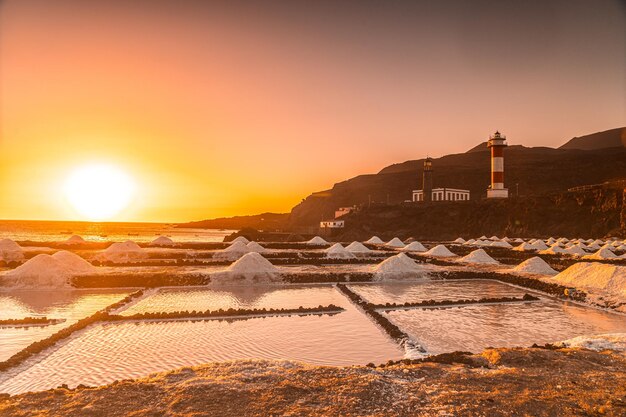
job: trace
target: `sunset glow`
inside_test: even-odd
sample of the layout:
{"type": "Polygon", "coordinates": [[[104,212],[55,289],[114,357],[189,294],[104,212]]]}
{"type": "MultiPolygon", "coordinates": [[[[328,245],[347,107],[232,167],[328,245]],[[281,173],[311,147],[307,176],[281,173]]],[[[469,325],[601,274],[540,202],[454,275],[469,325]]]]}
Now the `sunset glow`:
{"type": "Polygon", "coordinates": [[[115,166],[103,164],[94,164],[81,167],[73,171],[67,179],[64,185],[63,190],[65,196],[72,207],[83,218],[89,220],[108,220],[127,207],[131,201],[135,190],[135,185],[132,179],[124,172],[115,166]]]}

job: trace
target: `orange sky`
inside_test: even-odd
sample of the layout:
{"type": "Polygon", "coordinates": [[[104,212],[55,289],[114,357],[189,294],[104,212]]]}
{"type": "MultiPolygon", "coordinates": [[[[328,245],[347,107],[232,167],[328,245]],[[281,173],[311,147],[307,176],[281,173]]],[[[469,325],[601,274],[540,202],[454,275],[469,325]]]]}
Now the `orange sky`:
{"type": "Polygon", "coordinates": [[[378,170],[394,162],[466,151],[498,128],[513,142],[533,146],[557,146],[573,136],[626,125],[626,16],[620,1],[488,2],[445,1],[441,2],[241,2],[111,1],[105,2],[6,0],[1,3],[0,60],[0,219],[79,219],[60,192],[65,178],[77,166],[101,161],[119,166],[136,180],[138,192],[131,205],[112,220],[179,221],[271,211],[285,212],[313,191],[330,188],[334,182],[378,170]]]}

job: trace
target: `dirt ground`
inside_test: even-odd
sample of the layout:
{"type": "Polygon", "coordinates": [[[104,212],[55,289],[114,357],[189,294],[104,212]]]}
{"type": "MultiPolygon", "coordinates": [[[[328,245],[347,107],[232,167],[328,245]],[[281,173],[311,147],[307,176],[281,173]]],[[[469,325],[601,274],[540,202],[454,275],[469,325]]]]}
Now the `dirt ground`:
{"type": "Polygon", "coordinates": [[[579,349],[532,349],[489,349],[478,355],[443,355],[434,358],[435,362],[390,365],[382,367],[320,367],[291,362],[241,361],[214,363],[153,375],[144,379],[123,381],[96,388],[58,389],[9,397],[0,397],[0,416],[279,416],[538,416],[626,416],[626,354],[612,351],[598,352],[579,349]]]}

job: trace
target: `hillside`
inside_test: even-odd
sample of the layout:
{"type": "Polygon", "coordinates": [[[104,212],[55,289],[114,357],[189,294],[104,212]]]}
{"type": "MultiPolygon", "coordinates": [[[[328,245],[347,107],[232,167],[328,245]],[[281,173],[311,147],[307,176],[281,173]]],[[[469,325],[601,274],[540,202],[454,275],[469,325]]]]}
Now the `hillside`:
{"type": "MultiPolygon", "coordinates": [[[[535,196],[564,191],[572,187],[626,178],[626,148],[599,149],[595,150],[557,149],[542,147],[529,148],[517,145],[508,147],[505,152],[505,182],[514,197],[519,189],[519,195],[523,197],[535,196]]],[[[411,190],[421,188],[423,158],[389,166],[383,169],[378,174],[363,175],[335,184],[332,189],[312,194],[301,203],[293,208],[288,223],[293,227],[314,226],[321,220],[332,216],[336,207],[374,203],[398,203],[411,199],[411,190]]],[[[470,189],[472,200],[480,200],[486,196],[486,190],[490,180],[490,151],[485,147],[473,149],[466,153],[449,155],[433,160],[434,174],[434,186],[470,189]]]]}
{"type": "Polygon", "coordinates": [[[272,231],[283,227],[288,217],[288,214],[274,213],[261,213],[263,214],[244,216],[237,216],[225,218],[219,218],[185,223],[177,225],[177,227],[192,228],[230,229],[237,230],[245,228],[252,228],[260,230],[272,231]]]}
{"type": "Polygon", "coordinates": [[[558,149],[570,149],[593,150],[618,147],[626,147],[626,127],[618,128],[573,138],[558,149]]]}

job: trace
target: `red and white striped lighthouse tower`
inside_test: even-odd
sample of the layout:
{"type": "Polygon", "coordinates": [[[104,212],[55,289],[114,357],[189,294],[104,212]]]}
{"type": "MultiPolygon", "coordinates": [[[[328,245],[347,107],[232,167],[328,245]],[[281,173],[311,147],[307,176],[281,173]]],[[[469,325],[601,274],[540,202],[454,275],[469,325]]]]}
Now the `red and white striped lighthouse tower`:
{"type": "Polygon", "coordinates": [[[504,188],[504,149],[507,145],[505,136],[500,134],[497,130],[494,135],[489,138],[487,145],[491,150],[491,184],[487,191],[487,198],[508,198],[508,189],[504,188]]]}

